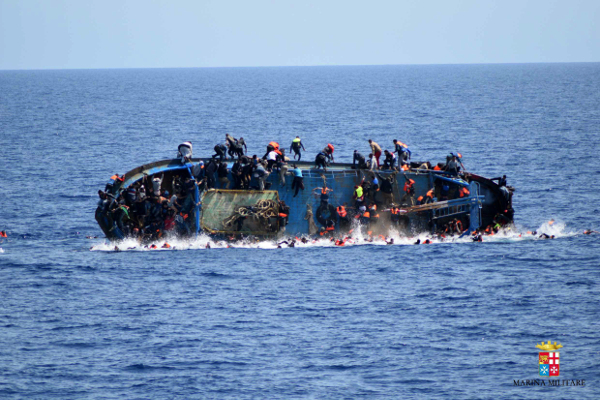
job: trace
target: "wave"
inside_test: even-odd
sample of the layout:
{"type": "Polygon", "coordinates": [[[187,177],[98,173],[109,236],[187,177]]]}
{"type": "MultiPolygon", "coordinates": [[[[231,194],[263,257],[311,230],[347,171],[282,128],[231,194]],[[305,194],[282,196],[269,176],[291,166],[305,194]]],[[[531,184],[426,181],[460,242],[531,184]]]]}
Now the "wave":
{"type": "MultiPolygon", "coordinates": [[[[402,235],[392,230],[388,236],[370,236],[357,230],[345,238],[343,245],[332,238],[292,237],[283,237],[276,240],[254,241],[247,239],[232,241],[217,240],[205,234],[200,234],[195,238],[179,238],[163,239],[143,246],[136,239],[127,239],[117,242],[102,242],[94,244],[89,251],[104,251],[108,252],[123,251],[162,251],[228,249],[258,249],[269,250],[291,248],[290,243],[295,240],[293,247],[300,248],[336,247],[341,248],[357,246],[402,246],[422,244],[461,244],[471,243],[475,244],[470,236],[459,237],[455,236],[443,238],[424,233],[409,237],[402,235]]],[[[554,236],[555,239],[566,238],[583,234],[569,229],[565,223],[551,219],[535,229],[530,229],[514,226],[505,227],[494,235],[487,235],[483,237],[483,243],[507,243],[525,241],[543,240],[542,235],[554,236]]]]}

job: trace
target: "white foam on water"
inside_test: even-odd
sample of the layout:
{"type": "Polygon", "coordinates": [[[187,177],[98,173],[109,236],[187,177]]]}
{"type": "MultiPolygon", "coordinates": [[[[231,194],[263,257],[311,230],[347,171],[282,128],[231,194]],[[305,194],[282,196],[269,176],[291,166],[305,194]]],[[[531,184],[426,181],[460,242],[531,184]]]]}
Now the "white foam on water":
{"type": "MultiPolygon", "coordinates": [[[[205,234],[201,234],[195,238],[177,238],[163,239],[144,246],[134,239],[128,239],[117,242],[103,242],[93,245],[89,250],[94,251],[166,251],[189,250],[203,250],[233,248],[260,249],[278,249],[280,244],[281,248],[289,248],[285,241],[289,242],[296,238],[288,236],[273,240],[252,241],[248,239],[236,241],[228,241],[216,240],[205,234]],[[170,248],[162,248],[166,243],[170,244],[170,248]],[[152,244],[156,248],[151,248],[152,244]]],[[[468,234],[462,237],[450,236],[445,238],[433,237],[428,233],[424,232],[411,237],[404,236],[393,230],[385,237],[376,236],[370,237],[359,229],[354,229],[351,235],[345,235],[344,238],[349,237],[343,246],[336,245],[336,241],[329,238],[321,238],[305,237],[308,241],[304,243],[297,239],[293,247],[303,248],[308,247],[346,247],[366,245],[388,245],[389,240],[393,238],[393,245],[415,245],[418,238],[422,245],[428,239],[431,244],[444,243],[473,243],[472,237],[468,234]]],[[[558,221],[550,220],[534,230],[529,230],[521,227],[511,226],[503,228],[496,235],[483,235],[483,242],[513,242],[537,240],[543,240],[539,236],[544,233],[557,239],[582,234],[567,229],[566,224],[558,221]]],[[[335,239],[342,239],[336,235],[335,239]]]]}

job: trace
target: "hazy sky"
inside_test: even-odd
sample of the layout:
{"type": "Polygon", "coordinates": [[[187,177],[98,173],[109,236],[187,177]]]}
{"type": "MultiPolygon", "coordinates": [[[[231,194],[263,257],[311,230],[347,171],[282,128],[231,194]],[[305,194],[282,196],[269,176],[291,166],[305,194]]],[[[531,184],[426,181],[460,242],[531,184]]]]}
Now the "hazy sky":
{"type": "Polygon", "coordinates": [[[411,64],[563,62],[600,62],[600,0],[330,0],[269,1],[265,0],[230,1],[194,0],[0,0],[0,69],[33,69],[256,66],[411,64]]]}

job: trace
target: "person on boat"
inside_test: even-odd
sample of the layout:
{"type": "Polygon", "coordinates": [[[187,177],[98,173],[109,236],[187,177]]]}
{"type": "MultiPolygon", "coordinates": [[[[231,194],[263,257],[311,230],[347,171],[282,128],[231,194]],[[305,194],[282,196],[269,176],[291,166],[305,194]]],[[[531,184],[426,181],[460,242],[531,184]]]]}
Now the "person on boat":
{"type": "Polygon", "coordinates": [[[164,172],[161,176],[155,175],[152,179],[152,191],[154,196],[160,196],[161,194],[161,187],[164,176],[164,172]]]}
{"type": "Polygon", "coordinates": [[[298,157],[298,161],[302,160],[301,159],[301,150],[307,151],[306,150],[303,145],[299,136],[295,136],[297,137],[292,141],[290,149],[290,152],[294,151],[294,155],[293,157],[295,161],[296,157],[297,155],[298,157]]]}
{"type": "Polygon", "coordinates": [[[336,213],[338,217],[338,222],[341,228],[347,228],[350,224],[350,218],[348,214],[347,207],[347,203],[344,203],[344,205],[340,205],[336,207],[336,213]]]}
{"type": "Polygon", "coordinates": [[[323,153],[328,157],[329,161],[333,163],[334,161],[334,155],[333,157],[334,150],[334,146],[331,144],[327,144],[327,146],[323,149],[323,153]]]}
{"type": "Polygon", "coordinates": [[[246,156],[245,156],[243,157],[242,158],[242,188],[247,190],[248,189],[249,189],[253,171],[254,167],[254,164],[252,160],[246,156]]]}
{"type": "Polygon", "coordinates": [[[463,187],[460,188],[457,193],[458,193],[458,198],[462,198],[467,197],[470,195],[470,190],[469,192],[468,188],[463,186],[463,187]]]}
{"type": "Polygon", "coordinates": [[[400,166],[407,164],[411,157],[411,152],[407,145],[401,142],[394,138],[393,142],[395,147],[395,152],[398,158],[399,167],[400,166]]]}
{"type": "Polygon", "coordinates": [[[416,182],[412,179],[408,178],[404,173],[405,182],[404,187],[404,191],[405,193],[402,198],[399,204],[403,204],[406,199],[408,199],[410,204],[408,205],[413,206],[415,205],[415,188],[414,186],[416,182]]]}
{"type": "Polygon", "coordinates": [[[374,224],[379,220],[380,216],[378,212],[377,211],[377,207],[376,203],[372,202],[371,202],[368,207],[367,210],[369,212],[370,216],[370,223],[373,224],[374,224]]]}
{"type": "Polygon", "coordinates": [[[289,218],[290,210],[291,210],[289,206],[282,200],[280,200],[278,205],[279,207],[279,211],[278,218],[280,231],[285,231],[285,226],[287,225],[289,218]]]}
{"type": "Polygon", "coordinates": [[[383,176],[377,173],[380,180],[380,193],[382,200],[382,206],[386,206],[393,203],[394,199],[393,192],[393,186],[397,172],[398,171],[394,171],[394,172],[387,176],[383,176]]]}
{"type": "Polygon", "coordinates": [[[269,174],[266,169],[266,163],[262,162],[259,162],[254,170],[253,175],[253,176],[257,181],[258,185],[258,189],[261,191],[265,190],[265,182],[269,174]]]}
{"type": "Polygon", "coordinates": [[[396,158],[396,154],[392,152],[390,152],[386,149],[384,152],[384,156],[385,154],[383,169],[385,170],[394,169],[395,167],[396,158]]]}
{"type": "Polygon", "coordinates": [[[353,163],[352,168],[355,169],[367,169],[368,167],[364,156],[359,153],[358,150],[354,150],[353,159],[353,163]]]}
{"type": "Polygon", "coordinates": [[[229,154],[230,158],[233,158],[236,153],[237,155],[237,148],[236,150],[237,144],[237,139],[236,139],[228,133],[227,132],[225,136],[226,142],[226,147],[228,148],[227,153],[229,154]]]}
{"type": "Polygon", "coordinates": [[[226,161],[222,161],[222,162],[217,161],[218,166],[217,170],[217,174],[220,184],[220,188],[225,189],[229,189],[230,183],[228,176],[229,174],[226,161]]]}
{"type": "Polygon", "coordinates": [[[359,209],[364,203],[364,190],[362,186],[363,185],[355,185],[353,195],[353,197],[352,197],[355,202],[356,208],[359,209]]]}
{"type": "Polygon", "coordinates": [[[392,203],[390,209],[390,218],[392,225],[397,226],[400,224],[400,220],[401,214],[400,208],[396,205],[392,203]]]}
{"type": "Polygon", "coordinates": [[[200,161],[200,162],[194,165],[193,166],[191,170],[192,174],[195,178],[198,181],[205,177],[205,166],[203,161],[200,161]]]}
{"type": "Polygon", "coordinates": [[[450,153],[450,154],[446,159],[446,164],[444,168],[445,171],[452,175],[458,175],[460,172],[461,166],[464,171],[464,166],[460,160],[463,156],[459,153],[455,154],[454,153],[450,153]]]}
{"type": "Polygon", "coordinates": [[[378,167],[378,165],[376,157],[375,158],[374,154],[370,153],[368,157],[369,157],[368,165],[368,169],[371,171],[375,171],[378,167]]]}
{"type": "Polygon", "coordinates": [[[304,190],[304,186],[303,179],[302,170],[294,164],[293,166],[292,173],[294,177],[292,184],[292,190],[296,189],[295,190],[293,197],[297,197],[299,190],[304,190]]]}
{"type": "Polygon", "coordinates": [[[320,196],[321,205],[326,206],[328,205],[329,201],[329,193],[333,191],[334,190],[326,187],[328,186],[324,185],[323,187],[319,187],[312,190],[317,192],[320,196]]]}
{"type": "Polygon", "coordinates": [[[272,141],[268,143],[266,150],[266,152],[262,158],[263,160],[267,160],[268,156],[269,153],[273,151],[279,151],[279,144],[276,142],[272,141]]]}
{"type": "Polygon", "coordinates": [[[379,191],[380,191],[379,184],[379,180],[376,173],[373,173],[373,177],[371,182],[370,189],[367,191],[372,202],[376,203],[376,197],[379,191]]]}
{"type": "Polygon", "coordinates": [[[211,189],[216,187],[216,179],[215,175],[217,171],[218,165],[216,160],[214,159],[210,159],[207,163],[205,168],[206,172],[205,172],[207,180],[207,185],[208,189],[211,189]]]}
{"type": "Polygon", "coordinates": [[[273,169],[273,165],[275,165],[277,163],[278,157],[279,156],[277,151],[275,150],[271,150],[267,155],[266,162],[267,160],[267,171],[271,172],[273,169]]]}
{"type": "Polygon", "coordinates": [[[327,161],[327,155],[323,152],[319,152],[316,157],[315,160],[315,165],[317,169],[323,168],[323,171],[326,171],[327,161]]]}
{"type": "Polygon", "coordinates": [[[424,204],[427,204],[435,202],[435,189],[433,186],[426,194],[424,204]]]}
{"type": "Polygon", "coordinates": [[[233,189],[237,190],[242,188],[242,178],[241,180],[242,172],[242,166],[241,159],[237,158],[234,162],[230,171],[234,182],[233,189]]]}
{"type": "Polygon", "coordinates": [[[188,142],[184,142],[178,146],[178,158],[180,158],[182,164],[184,164],[192,159],[192,145],[191,141],[186,141],[188,142]]]}
{"type": "Polygon", "coordinates": [[[218,156],[220,161],[224,161],[226,158],[226,154],[227,148],[225,144],[219,143],[214,148],[215,153],[216,154],[212,155],[212,159],[214,159],[218,156]]]}
{"type": "Polygon", "coordinates": [[[377,166],[378,169],[380,165],[379,157],[382,155],[382,150],[380,146],[375,142],[371,139],[368,140],[371,148],[371,153],[372,153],[376,160],[377,166]]]}
{"type": "Polygon", "coordinates": [[[247,154],[247,146],[244,138],[242,137],[240,137],[237,141],[237,151],[238,157],[241,157],[247,154]]]}
{"type": "Polygon", "coordinates": [[[286,183],[286,181],[285,177],[288,172],[289,168],[289,164],[287,163],[286,159],[289,160],[290,159],[285,156],[284,152],[282,152],[283,154],[277,158],[277,164],[276,162],[277,169],[279,172],[279,182],[282,187],[285,187],[286,183]]]}

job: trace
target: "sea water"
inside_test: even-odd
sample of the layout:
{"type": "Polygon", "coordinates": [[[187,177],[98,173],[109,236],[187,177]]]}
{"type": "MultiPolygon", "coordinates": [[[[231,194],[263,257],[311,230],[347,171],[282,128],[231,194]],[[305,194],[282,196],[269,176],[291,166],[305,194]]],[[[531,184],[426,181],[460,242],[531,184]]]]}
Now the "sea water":
{"type": "Polygon", "coordinates": [[[100,70],[0,71],[0,228],[9,234],[0,243],[0,398],[369,398],[598,398],[600,394],[600,287],[600,234],[583,235],[584,229],[600,230],[600,160],[600,64],[567,64],[100,70]],[[395,245],[357,240],[340,248],[325,240],[279,249],[276,242],[225,244],[205,237],[171,241],[171,249],[148,250],[133,242],[107,243],[94,219],[98,189],[102,189],[110,176],[149,162],[175,157],[177,144],[191,139],[195,156],[210,156],[227,133],[247,139],[250,154],[264,154],[266,144],[273,139],[286,147],[299,134],[307,150],[302,159],[311,160],[328,143],[334,144],[336,161],[350,162],[354,150],[368,154],[368,138],[391,150],[394,137],[408,144],[415,160],[441,162],[449,152],[461,152],[466,170],[488,177],[506,176],[514,188],[515,228],[476,243],[464,238],[414,246],[417,237],[394,235],[395,245]],[[538,378],[538,343],[551,340],[562,344],[560,378],[585,380],[585,387],[515,386],[515,381],[538,378]],[[557,236],[552,240],[538,239],[540,232],[557,236]]]}

